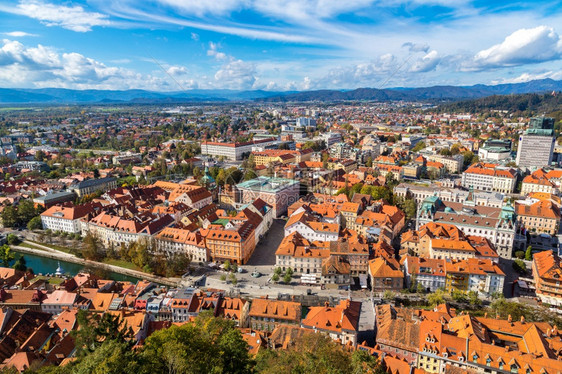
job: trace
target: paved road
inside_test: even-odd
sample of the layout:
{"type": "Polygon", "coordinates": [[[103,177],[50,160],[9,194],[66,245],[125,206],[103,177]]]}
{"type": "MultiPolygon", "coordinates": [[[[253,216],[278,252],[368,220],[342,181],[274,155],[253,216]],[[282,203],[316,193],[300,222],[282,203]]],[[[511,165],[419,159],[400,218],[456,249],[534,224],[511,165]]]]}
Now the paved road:
{"type": "Polygon", "coordinates": [[[275,253],[284,236],[284,226],[286,221],[279,219],[274,219],[270,228],[270,229],[266,235],[256,247],[252,256],[246,265],[251,266],[269,265],[271,266],[275,265],[275,253]]]}
{"type": "Polygon", "coordinates": [[[372,301],[368,298],[362,300],[361,312],[360,316],[359,325],[358,343],[361,343],[365,341],[372,346],[374,343],[374,327],[375,321],[374,306],[372,301]]]}

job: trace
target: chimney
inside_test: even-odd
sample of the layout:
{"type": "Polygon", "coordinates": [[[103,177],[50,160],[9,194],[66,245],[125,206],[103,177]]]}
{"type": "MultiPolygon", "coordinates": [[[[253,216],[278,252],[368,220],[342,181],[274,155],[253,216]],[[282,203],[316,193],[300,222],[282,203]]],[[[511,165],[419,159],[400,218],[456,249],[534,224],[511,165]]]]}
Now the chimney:
{"type": "Polygon", "coordinates": [[[486,312],[485,311],[484,318],[488,318],[488,313],[486,312]]]}
{"type": "Polygon", "coordinates": [[[521,323],[525,323],[525,318],[522,314],[520,321],[521,323]]]}
{"type": "Polygon", "coordinates": [[[512,317],[510,313],[508,316],[508,320],[507,320],[510,324],[512,321],[512,317]]]}
{"type": "Polygon", "coordinates": [[[554,335],[558,335],[558,332],[557,327],[555,324],[552,329],[553,336],[554,335]]]}

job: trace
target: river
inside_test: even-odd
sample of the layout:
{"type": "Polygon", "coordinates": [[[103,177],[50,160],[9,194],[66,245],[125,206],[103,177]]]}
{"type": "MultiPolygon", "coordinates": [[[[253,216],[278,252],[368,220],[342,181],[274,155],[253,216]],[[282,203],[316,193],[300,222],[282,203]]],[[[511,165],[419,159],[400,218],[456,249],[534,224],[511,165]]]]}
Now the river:
{"type": "MultiPolygon", "coordinates": [[[[56,260],[31,254],[18,252],[17,250],[12,250],[15,254],[16,260],[21,255],[23,255],[26,261],[26,267],[33,269],[34,274],[54,274],[58,267],[59,261],[64,273],[73,276],[82,270],[84,266],[79,264],[56,260]]],[[[139,279],[134,277],[113,272],[104,272],[106,278],[118,281],[129,281],[135,284],[139,279]]]]}

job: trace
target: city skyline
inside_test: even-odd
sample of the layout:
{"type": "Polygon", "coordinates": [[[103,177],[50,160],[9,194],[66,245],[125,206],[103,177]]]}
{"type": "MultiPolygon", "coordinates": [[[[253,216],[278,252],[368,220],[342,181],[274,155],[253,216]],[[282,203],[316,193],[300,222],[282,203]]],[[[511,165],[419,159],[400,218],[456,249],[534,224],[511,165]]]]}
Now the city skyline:
{"type": "Polygon", "coordinates": [[[456,85],[514,83],[544,78],[562,79],[562,39],[558,33],[562,18],[560,1],[508,2],[422,0],[348,1],[317,1],[230,0],[226,1],[158,0],[152,2],[66,1],[19,0],[0,3],[0,13],[3,20],[0,30],[0,87],[55,87],[79,89],[144,89],[160,91],[183,91],[191,89],[253,89],[276,90],[348,89],[360,87],[385,88],[407,86],[456,85]]]}

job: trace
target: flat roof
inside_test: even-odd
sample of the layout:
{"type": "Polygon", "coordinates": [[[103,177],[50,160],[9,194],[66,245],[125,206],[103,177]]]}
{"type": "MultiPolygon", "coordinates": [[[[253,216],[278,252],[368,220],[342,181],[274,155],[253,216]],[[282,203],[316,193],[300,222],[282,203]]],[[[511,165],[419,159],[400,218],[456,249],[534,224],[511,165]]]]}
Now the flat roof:
{"type": "Polygon", "coordinates": [[[66,191],[59,191],[61,192],[50,193],[46,195],[34,198],[33,201],[46,201],[54,199],[58,199],[63,197],[67,197],[74,196],[74,192],[66,191]]]}
{"type": "Polygon", "coordinates": [[[274,193],[293,186],[300,183],[299,181],[283,178],[261,176],[254,179],[243,182],[237,185],[237,188],[255,191],[269,192],[274,193]]]}

